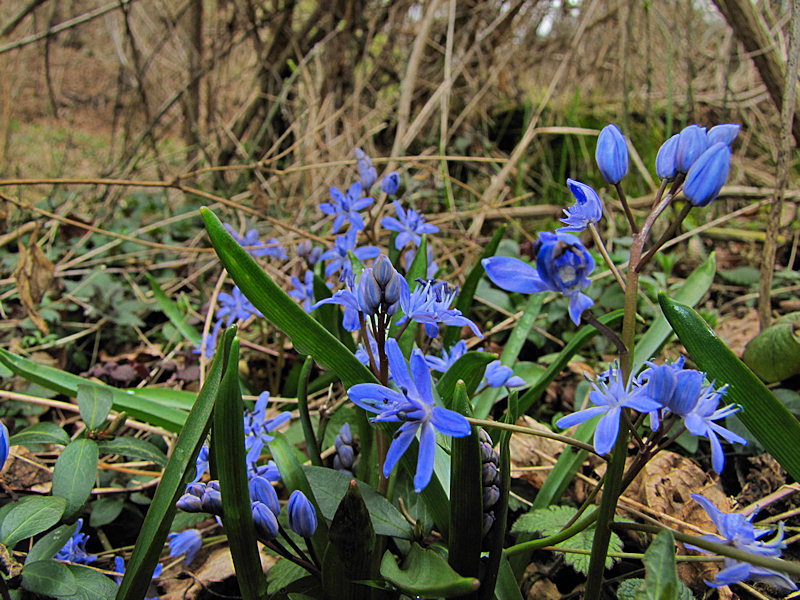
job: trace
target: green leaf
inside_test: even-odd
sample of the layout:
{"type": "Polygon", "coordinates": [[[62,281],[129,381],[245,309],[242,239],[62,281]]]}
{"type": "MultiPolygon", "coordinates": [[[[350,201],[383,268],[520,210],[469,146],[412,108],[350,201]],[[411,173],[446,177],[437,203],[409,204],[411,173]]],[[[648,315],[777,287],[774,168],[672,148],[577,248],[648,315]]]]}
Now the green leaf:
{"type": "Polygon", "coordinates": [[[438,597],[445,597],[458,596],[475,592],[479,586],[479,580],[471,577],[462,577],[457,573],[434,551],[430,549],[424,549],[414,542],[403,564],[403,568],[399,567],[393,555],[388,551],[383,555],[380,570],[382,576],[405,592],[413,596],[438,597]]]}
{"type": "Polygon", "coordinates": [[[125,505],[125,496],[121,494],[117,496],[108,496],[102,497],[90,503],[91,510],[90,525],[96,529],[113,522],[119,516],[125,505]]]}
{"type": "Polygon", "coordinates": [[[645,584],[637,596],[643,600],[677,600],[679,593],[679,582],[675,554],[675,541],[671,533],[667,530],[662,530],[653,540],[644,555],[643,560],[646,570],[645,584]]]}
{"type": "Polygon", "coordinates": [[[304,311],[300,306],[269,278],[247,253],[227,232],[220,221],[210,210],[203,207],[201,211],[209,237],[221,261],[233,280],[243,293],[266,318],[289,336],[295,348],[299,353],[312,356],[322,366],[337,373],[346,389],[358,383],[377,382],[371,372],[335,337],[304,311]]]}
{"type": "Polygon", "coordinates": [[[701,370],[706,372],[709,379],[730,385],[723,401],[740,404],[742,408],[737,414],[739,419],[764,447],[790,474],[796,481],[800,480],[800,455],[797,451],[797,441],[800,437],[800,423],[788,410],[744,364],[725,345],[694,310],[689,307],[673,301],[661,293],[659,300],[663,311],[685,348],[701,370]]]}
{"type": "MultiPolygon", "coordinates": [[[[706,261],[702,264],[689,275],[679,289],[672,295],[676,301],[692,306],[696,305],[705,295],[713,282],[716,269],[715,254],[712,252],[706,261]]],[[[659,315],[648,328],[639,340],[634,349],[634,356],[639,363],[651,359],[657,355],[659,350],[666,342],[673,332],[665,316],[659,315]]]]}
{"type": "Polygon", "coordinates": [[[195,346],[199,345],[202,340],[202,334],[188,323],[188,314],[183,314],[177,304],[170,298],[166,294],[155,279],[150,274],[146,274],[152,291],[156,300],[164,313],[185,339],[195,346]]]}
{"type": "Polygon", "coordinates": [[[758,376],[768,383],[778,382],[800,373],[800,338],[797,334],[797,325],[792,323],[782,323],[770,326],[762,331],[748,343],[744,351],[743,360],[758,376]]]}
{"type": "Polygon", "coordinates": [[[27,591],[44,596],[73,596],[77,591],[77,586],[73,575],[65,565],[57,561],[51,560],[42,560],[26,564],[22,570],[22,587],[27,591]]]}
{"type": "Polygon", "coordinates": [[[736,285],[749,286],[758,283],[760,279],[760,269],[750,266],[742,266],[731,269],[723,270],[719,272],[719,275],[728,282],[736,285]]]}
{"type": "Polygon", "coordinates": [[[10,437],[9,446],[36,444],[56,444],[65,446],[70,443],[70,437],[63,429],[54,423],[50,422],[40,422],[25,428],[10,437]]]}
{"type": "Polygon", "coordinates": [[[498,600],[523,600],[520,588],[508,559],[505,554],[502,554],[496,584],[494,587],[494,597],[498,600]]]}
{"type": "Polygon", "coordinates": [[[31,537],[48,529],[59,521],[64,511],[66,504],[66,500],[58,497],[38,496],[33,496],[16,504],[11,504],[12,508],[8,509],[0,525],[0,543],[11,549],[21,540],[31,537]]]}
{"type": "Polygon", "coordinates": [[[69,520],[77,516],[88,498],[96,480],[99,455],[98,446],[94,440],[84,438],[74,440],[62,451],[57,460],[53,472],[52,495],[65,498],[67,502],[64,511],[64,520],[69,520]]]}
{"type": "MultiPolygon", "coordinates": [[[[571,507],[557,505],[542,509],[534,509],[518,518],[511,529],[512,533],[538,533],[545,537],[559,533],[576,514],[576,509],[571,507]]],[[[595,527],[591,526],[568,539],[555,545],[555,547],[591,551],[595,527]]],[[[579,554],[565,553],[565,560],[577,570],[585,574],[588,572],[591,561],[591,556],[587,554],[579,554]]],[[[612,532],[609,547],[609,552],[620,552],[622,548],[622,542],[616,534],[612,532]]],[[[606,555],[605,568],[610,568],[616,559],[606,555]]]]}
{"type": "Polygon", "coordinates": [[[77,386],[77,403],[83,420],[89,430],[97,430],[102,426],[108,415],[113,403],[113,393],[108,389],[95,385],[82,384],[77,386]]]}
{"type": "Polygon", "coordinates": [[[453,396],[457,381],[462,380],[466,383],[468,395],[474,393],[483,377],[486,365],[497,359],[497,355],[487,352],[468,352],[457,360],[439,380],[436,387],[438,393],[448,406],[453,396]]]}
{"type": "Polygon", "coordinates": [[[132,393],[93,382],[87,379],[29,360],[0,348],[0,362],[17,375],[31,382],[71,397],[76,397],[78,385],[87,384],[102,387],[111,391],[114,399],[113,408],[119,412],[125,411],[132,417],[174,432],[180,431],[186,418],[186,413],[160,404],[143,396],[137,396],[132,393]]]}
{"type": "Polygon", "coordinates": [[[270,568],[267,574],[268,588],[268,594],[272,597],[281,590],[287,587],[294,582],[308,576],[308,571],[292,562],[286,559],[281,558],[270,568]]]}
{"type": "Polygon", "coordinates": [[[66,565],[73,576],[77,587],[76,595],[70,596],[69,600],[107,600],[114,597],[117,592],[117,585],[112,579],[93,569],[78,565],[66,565]]]}
{"type": "Polygon", "coordinates": [[[63,525],[51,531],[36,542],[28,553],[25,559],[25,563],[31,563],[43,560],[48,560],[53,558],[75,532],[77,528],[77,523],[70,525],[63,525]]]}
{"type": "Polygon", "coordinates": [[[221,346],[221,351],[217,352],[207,378],[179,436],[141,528],[139,535],[117,595],[117,600],[143,600],[170,529],[170,525],[177,510],[175,504],[185,489],[185,477],[194,472],[197,457],[210,427],[212,411],[223,369],[223,359],[233,340],[236,329],[232,327],[225,331],[221,346]]]}
{"type": "Polygon", "coordinates": [[[238,374],[239,345],[238,338],[234,338],[229,350],[225,352],[226,364],[216,400],[214,412],[214,426],[211,442],[211,449],[215,458],[220,485],[223,509],[222,519],[229,546],[237,580],[244,600],[258,600],[265,596],[267,587],[260,560],[252,513],[248,483],[246,453],[244,446],[243,407],[238,374]]]}
{"type": "Polygon", "coordinates": [[[168,460],[166,455],[155,445],[145,440],[131,436],[121,436],[111,440],[104,440],[99,443],[99,449],[102,454],[113,454],[150,461],[162,467],[166,466],[168,460]]]}
{"type": "MultiPolygon", "coordinates": [[[[372,488],[359,481],[361,494],[366,504],[370,514],[373,528],[377,535],[383,535],[405,539],[413,539],[413,529],[397,508],[372,488]]],[[[332,519],[342,498],[347,490],[351,477],[344,473],[327,468],[304,465],[303,469],[323,516],[328,519],[332,519]]]]}

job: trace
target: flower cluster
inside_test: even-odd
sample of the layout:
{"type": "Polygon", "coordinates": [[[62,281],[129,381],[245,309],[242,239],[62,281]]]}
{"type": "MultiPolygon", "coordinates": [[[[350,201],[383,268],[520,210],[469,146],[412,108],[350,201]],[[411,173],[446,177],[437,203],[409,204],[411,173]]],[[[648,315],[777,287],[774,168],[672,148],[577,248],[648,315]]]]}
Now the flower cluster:
{"type": "Polygon", "coordinates": [[[341,270],[340,281],[344,281],[346,277],[352,274],[352,269],[351,260],[348,252],[352,252],[359,261],[376,258],[381,252],[379,248],[375,246],[370,246],[356,247],[357,235],[357,230],[351,227],[345,235],[336,237],[334,247],[324,252],[320,257],[321,260],[330,260],[325,269],[325,275],[328,277],[341,270]]]}
{"type": "MultiPolygon", "coordinates": [[[[752,523],[755,512],[748,517],[737,513],[723,513],[706,498],[698,494],[693,494],[692,498],[702,506],[721,535],[703,535],[705,540],[731,546],[760,556],[779,558],[785,545],[783,541],[784,533],[782,522],[775,537],[769,542],[760,541],[761,538],[770,532],[771,528],[755,528],[752,523]]],[[[705,582],[712,587],[718,587],[753,579],[763,581],[781,590],[798,590],[797,585],[784,574],[762,567],[725,558],[722,569],[712,581],[705,582]]],[[[687,547],[703,552],[707,551],[687,544],[687,547]]]]}
{"type": "Polygon", "coordinates": [[[682,360],[666,365],[652,365],[639,376],[632,376],[625,382],[618,366],[613,366],[594,383],[589,398],[594,406],[563,417],[556,423],[559,428],[567,428],[600,415],[594,437],[594,448],[600,455],[609,452],[617,439],[622,409],[628,408],[644,413],[649,413],[655,441],[661,439],[669,432],[675,421],[681,420],[688,431],[694,435],[707,438],[711,444],[713,469],[718,473],[722,471],[724,464],[724,455],[718,435],[732,443],[746,444],[746,440],[715,422],[736,412],[739,407],[732,405],[718,408],[719,402],[725,392],[725,388],[715,389],[714,384],[704,385],[705,374],[692,369],[684,369],[682,360]]]}
{"type": "Polygon", "coordinates": [[[481,470],[483,493],[483,512],[482,535],[486,537],[495,521],[494,508],[500,498],[499,487],[500,483],[499,462],[499,454],[494,450],[492,439],[483,429],[479,429],[480,448],[482,465],[481,470]]]}
{"type": "Polygon", "coordinates": [[[288,257],[286,251],[276,238],[271,238],[264,242],[260,240],[256,229],[248,230],[244,236],[240,236],[236,230],[228,223],[222,224],[226,230],[251,256],[256,257],[270,256],[277,259],[286,260],[288,257]]]}
{"type": "Polygon", "coordinates": [[[438,232],[439,230],[437,226],[425,223],[425,217],[417,212],[413,209],[404,210],[399,200],[393,202],[397,214],[397,218],[388,216],[381,219],[381,224],[385,229],[399,233],[395,240],[395,246],[397,250],[401,250],[410,242],[419,247],[423,234],[429,234],[438,232]]]}
{"type": "Polygon", "coordinates": [[[395,339],[388,339],[385,345],[390,370],[398,389],[389,388],[378,384],[367,383],[354,385],[348,391],[348,395],[355,404],[369,412],[380,413],[371,420],[378,422],[398,422],[403,423],[396,433],[387,453],[383,473],[387,477],[419,432],[419,453],[414,484],[417,492],[421,491],[430,481],[433,471],[436,443],[436,431],[455,437],[470,435],[471,427],[465,417],[456,412],[434,405],[433,391],[430,372],[423,354],[419,349],[413,350],[410,361],[410,370],[395,339]]]}
{"type": "Polygon", "coordinates": [[[204,351],[207,359],[213,357],[216,348],[218,335],[223,325],[228,328],[236,320],[244,321],[253,316],[259,317],[263,316],[244,295],[238,287],[234,286],[230,295],[221,291],[217,298],[219,305],[215,315],[217,320],[209,335],[205,337],[196,351],[204,351]]]}
{"type": "Polygon", "coordinates": [[[79,518],[76,522],[74,533],[65,544],[57,553],[55,558],[62,561],[85,565],[93,562],[97,559],[97,555],[89,555],[86,551],[85,547],[90,536],[81,532],[83,523],[83,519],[79,518]]]}
{"type": "Polygon", "coordinates": [[[476,324],[471,320],[463,316],[460,310],[450,307],[458,294],[458,288],[451,289],[446,282],[431,280],[417,280],[418,284],[412,293],[407,282],[402,280],[403,284],[400,294],[399,302],[404,314],[398,321],[399,326],[409,320],[424,324],[426,334],[430,337],[437,337],[439,332],[439,324],[458,327],[469,326],[475,335],[482,338],[483,336],[476,324]]]}

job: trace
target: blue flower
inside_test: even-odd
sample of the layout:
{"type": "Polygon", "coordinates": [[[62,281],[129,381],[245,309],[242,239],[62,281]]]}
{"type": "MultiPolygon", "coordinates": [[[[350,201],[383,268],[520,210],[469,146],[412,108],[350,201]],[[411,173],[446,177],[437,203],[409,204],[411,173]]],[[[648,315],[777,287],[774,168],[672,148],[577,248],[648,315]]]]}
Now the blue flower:
{"type": "Polygon", "coordinates": [[[252,514],[257,537],[262,540],[267,541],[277,538],[279,531],[279,525],[275,514],[268,506],[258,501],[254,501],[251,505],[252,514]]]}
{"type": "Polygon", "coordinates": [[[724,452],[717,436],[721,436],[729,442],[734,443],[747,444],[746,440],[733,432],[718,425],[715,421],[726,418],[739,410],[740,406],[732,404],[719,408],[719,401],[726,391],[727,385],[716,391],[713,383],[702,390],[693,408],[684,419],[685,426],[693,435],[705,437],[709,440],[712,452],[712,464],[715,472],[720,473],[724,466],[724,452]]]}
{"type": "Polygon", "coordinates": [[[573,195],[576,199],[577,203],[573,206],[564,210],[566,217],[560,220],[568,226],[561,227],[557,229],[557,233],[570,232],[580,232],[584,230],[591,224],[597,223],[603,217],[603,208],[601,200],[599,196],[595,190],[589,186],[576,180],[568,179],[567,183],[573,195]]]}
{"type": "Polygon", "coordinates": [[[231,295],[223,292],[218,295],[218,300],[220,307],[216,313],[216,318],[220,320],[224,318],[226,327],[229,327],[236,319],[245,320],[252,316],[263,316],[244,295],[238,287],[234,286],[231,295]]]}
{"type": "Polygon", "coordinates": [[[336,451],[333,460],[333,467],[335,470],[349,472],[352,476],[355,459],[355,452],[353,446],[353,440],[351,431],[348,423],[344,423],[340,429],[339,433],[335,436],[334,444],[336,451]]]}
{"type": "Polygon", "coordinates": [[[663,143],[658,152],[656,158],[656,171],[659,178],[663,180],[673,180],[677,174],[676,165],[676,155],[680,134],[675,134],[663,143]]]}
{"type": "Polygon", "coordinates": [[[675,157],[675,167],[677,172],[684,173],[688,172],[693,164],[708,147],[708,138],[705,127],[701,127],[697,125],[689,125],[680,132],[678,139],[675,157]]]}
{"type": "Polygon", "coordinates": [[[425,217],[410,208],[406,212],[398,200],[393,202],[398,218],[386,216],[381,221],[381,225],[388,230],[395,231],[399,233],[395,240],[395,246],[397,250],[401,250],[408,242],[413,242],[415,246],[419,247],[422,234],[428,234],[435,233],[439,231],[438,227],[425,223],[425,217]]]}
{"type": "Polygon", "coordinates": [[[291,418],[291,413],[286,411],[266,421],[266,409],[269,399],[269,392],[263,392],[258,396],[253,412],[246,411],[243,417],[245,438],[245,447],[248,452],[246,458],[247,464],[250,468],[254,469],[264,447],[275,438],[268,434],[285,423],[291,418]]]}
{"type": "Polygon", "coordinates": [[[330,260],[331,262],[326,266],[325,275],[330,276],[341,269],[340,281],[344,280],[346,276],[352,274],[352,268],[348,251],[352,251],[357,258],[361,261],[368,259],[376,258],[380,253],[380,249],[375,246],[366,246],[358,248],[355,247],[357,234],[356,228],[350,228],[344,236],[337,236],[335,240],[335,246],[321,255],[320,260],[330,260]]]}
{"type": "Polygon", "coordinates": [[[701,155],[692,165],[688,172],[684,186],[684,194],[694,206],[705,206],[715,199],[728,177],[731,159],[730,147],[723,142],[716,142],[701,155]]]}
{"type": "Polygon", "coordinates": [[[384,465],[384,473],[387,477],[419,432],[420,436],[417,467],[414,483],[416,491],[420,492],[430,481],[433,471],[436,442],[435,431],[455,437],[462,437],[470,434],[471,428],[467,420],[459,413],[434,405],[430,373],[424,356],[418,348],[411,353],[410,372],[396,340],[387,339],[386,350],[390,370],[399,390],[371,383],[353,385],[348,391],[349,398],[362,409],[380,414],[373,421],[403,423],[397,431],[388,451],[384,465]]]}
{"type": "Polygon", "coordinates": [[[397,191],[399,187],[399,174],[393,171],[386,175],[383,179],[381,183],[381,189],[385,194],[390,195],[394,195],[397,191]]]}
{"type": "Polygon", "coordinates": [[[443,348],[441,358],[429,355],[425,357],[427,363],[431,370],[444,373],[462,356],[468,352],[466,342],[467,341],[461,340],[449,348],[449,352],[443,348]]]}
{"type": "Polygon", "coordinates": [[[288,520],[290,529],[302,537],[307,538],[312,537],[316,530],[318,524],[317,517],[314,507],[301,490],[295,490],[291,495],[287,507],[288,520]]]}
{"type": "Polygon", "coordinates": [[[613,366],[593,384],[593,390],[589,393],[589,397],[594,406],[561,418],[556,424],[559,428],[565,429],[586,421],[598,415],[604,415],[598,422],[594,437],[594,446],[599,455],[606,454],[612,449],[618,437],[621,412],[623,408],[632,408],[640,412],[650,412],[660,408],[660,404],[648,397],[644,388],[634,384],[634,377],[630,378],[626,385],[622,380],[621,371],[618,366],[613,366]]]}
{"type": "Polygon", "coordinates": [[[599,135],[596,150],[596,161],[603,177],[607,183],[615,185],[627,175],[629,159],[626,140],[619,128],[613,124],[608,124],[599,135]]]}
{"type": "Polygon", "coordinates": [[[729,146],[733,143],[738,136],[740,129],[740,125],[736,124],[721,124],[712,127],[708,132],[707,136],[708,136],[709,145],[713,145],[717,142],[722,142],[729,146]]]}
{"type": "Polygon", "coordinates": [[[290,291],[289,290],[289,295],[302,303],[305,311],[309,313],[312,309],[311,307],[314,300],[313,284],[314,274],[311,270],[305,272],[304,281],[300,281],[300,279],[293,275],[291,278],[291,282],[295,289],[290,291]]]}
{"type": "Polygon", "coordinates": [[[303,240],[297,244],[297,253],[298,257],[305,259],[308,265],[312,266],[318,262],[323,251],[322,246],[313,246],[311,240],[303,240]]]}
{"type": "Polygon", "coordinates": [[[266,243],[261,241],[259,238],[257,230],[253,229],[249,230],[244,236],[239,236],[236,230],[230,225],[226,223],[223,225],[227,232],[253,257],[270,256],[284,260],[288,258],[287,253],[276,238],[270,238],[266,243]]]}
{"type": "Polygon", "coordinates": [[[9,455],[9,432],[4,423],[0,422],[0,469],[1,471],[9,455]]]}
{"type": "MultiPolygon", "coordinates": [[[[114,572],[119,576],[113,577],[119,586],[126,571],[124,559],[116,555],[114,559],[115,563],[115,567],[114,572]]],[[[163,565],[159,563],[153,572],[152,579],[155,579],[159,577],[163,569],[163,565]]],[[[149,599],[145,597],[145,600],[158,600],[158,597],[149,599]]]]}
{"type": "Polygon", "coordinates": [[[61,549],[55,554],[55,559],[84,565],[92,563],[97,559],[97,555],[89,555],[86,551],[85,546],[89,538],[87,534],[81,533],[83,518],[77,520],[74,533],[61,549]]]}
{"type": "Polygon", "coordinates": [[[592,299],[580,291],[590,283],[587,277],[595,267],[595,261],[576,236],[564,233],[540,232],[537,243],[538,249],[535,269],[519,259],[510,257],[494,257],[483,259],[482,263],[490,280],[501,288],[510,291],[530,294],[551,291],[560,292],[569,298],[569,314],[575,324],[579,325],[582,312],[593,305],[592,299]]]}
{"type": "MultiPolygon", "coordinates": [[[[426,279],[433,279],[439,269],[438,265],[435,261],[434,253],[432,245],[428,242],[427,247],[427,262],[426,279]]],[[[406,267],[406,273],[410,269],[416,254],[416,248],[411,248],[404,253],[404,260],[406,267]]]]}
{"type": "MultiPolygon", "coordinates": [[[[776,558],[780,556],[785,545],[783,541],[783,523],[780,524],[779,531],[771,541],[763,542],[758,540],[772,530],[768,528],[755,528],[752,523],[755,512],[748,517],[737,513],[723,513],[707,499],[699,494],[692,494],[692,498],[702,506],[721,535],[706,535],[702,538],[709,541],[723,544],[758,555],[776,558]]],[[[713,581],[705,581],[709,586],[718,587],[753,579],[763,581],[781,590],[797,590],[797,586],[783,573],[741,562],[725,557],[722,568],[713,581]]],[[[709,551],[693,546],[686,547],[703,552],[709,551]]]]}
{"type": "Polygon", "coordinates": [[[170,552],[169,557],[175,557],[185,555],[184,560],[184,565],[188,566],[192,561],[197,552],[202,548],[202,537],[200,533],[197,529],[191,528],[178,533],[169,533],[168,538],[170,552]]]}
{"type": "Polygon", "coordinates": [[[326,202],[319,205],[319,209],[326,214],[331,215],[335,215],[333,226],[333,233],[337,233],[346,220],[349,220],[354,230],[363,230],[365,226],[363,218],[358,211],[362,210],[371,204],[374,200],[370,197],[361,198],[362,188],[361,183],[357,182],[350,187],[345,195],[335,187],[330,187],[330,193],[333,203],[326,202]]]}
{"type": "Polygon", "coordinates": [[[280,512],[280,506],[277,494],[271,483],[267,478],[260,476],[251,476],[248,482],[250,497],[252,502],[260,502],[267,506],[277,518],[280,512]]]}
{"type": "Polygon", "coordinates": [[[195,483],[199,481],[208,469],[209,463],[209,447],[205,442],[199,452],[196,461],[196,475],[191,483],[195,483]]]}
{"type": "Polygon", "coordinates": [[[517,387],[525,385],[525,380],[518,376],[514,376],[512,368],[504,365],[498,359],[486,365],[485,376],[487,387],[497,388],[505,386],[510,387],[517,387]]]}
{"type": "Polygon", "coordinates": [[[403,279],[399,302],[404,314],[398,321],[398,325],[402,325],[408,319],[425,324],[425,332],[430,337],[438,337],[439,329],[439,323],[457,327],[469,326],[476,336],[483,338],[483,335],[475,323],[462,315],[461,311],[450,307],[457,295],[457,288],[451,291],[446,282],[426,281],[418,280],[418,284],[412,293],[407,282],[403,279]]]}
{"type": "Polygon", "coordinates": [[[357,160],[357,168],[360,178],[360,184],[363,189],[367,191],[374,185],[377,179],[377,174],[368,155],[359,148],[355,149],[355,156],[357,160]]]}

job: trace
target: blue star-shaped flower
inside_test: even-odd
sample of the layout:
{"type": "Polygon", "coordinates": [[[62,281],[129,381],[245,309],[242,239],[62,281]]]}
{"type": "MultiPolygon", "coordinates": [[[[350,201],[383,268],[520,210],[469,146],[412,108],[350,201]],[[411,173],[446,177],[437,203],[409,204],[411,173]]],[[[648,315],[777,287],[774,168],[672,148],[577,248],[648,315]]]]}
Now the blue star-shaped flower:
{"type": "Polygon", "coordinates": [[[381,225],[388,230],[395,231],[399,233],[395,241],[395,246],[397,250],[401,250],[408,242],[413,242],[415,246],[419,246],[421,242],[421,235],[426,234],[435,233],[439,231],[438,227],[425,223],[425,217],[410,208],[406,211],[402,208],[401,202],[395,200],[393,203],[397,214],[397,218],[386,216],[381,221],[381,225]]]}
{"type": "Polygon", "coordinates": [[[362,184],[359,182],[352,184],[345,195],[335,187],[330,187],[330,193],[332,202],[325,202],[319,205],[319,209],[326,214],[335,216],[333,227],[333,233],[337,233],[347,219],[351,224],[353,229],[359,230],[363,230],[365,226],[363,218],[358,211],[362,210],[373,203],[374,199],[370,197],[361,198],[362,190],[362,184]]]}
{"type": "Polygon", "coordinates": [[[441,358],[430,355],[426,356],[426,362],[432,370],[439,372],[444,373],[462,356],[468,351],[466,341],[461,340],[449,348],[449,352],[443,348],[441,358]]]}
{"type": "Polygon", "coordinates": [[[202,546],[202,537],[200,533],[196,528],[191,528],[178,533],[170,533],[168,536],[168,542],[170,550],[169,557],[175,557],[185,555],[184,560],[184,565],[188,566],[202,546]]]}
{"type": "Polygon", "coordinates": [[[567,179],[567,183],[576,201],[575,205],[564,210],[566,217],[560,220],[567,225],[557,229],[557,232],[580,232],[584,230],[591,224],[597,223],[603,217],[603,207],[599,196],[595,190],[586,184],[571,179],[567,179]]]}
{"type": "Polygon", "coordinates": [[[398,325],[402,325],[408,319],[425,324],[425,332],[430,337],[438,337],[439,329],[439,323],[461,327],[468,325],[476,336],[483,338],[483,335],[475,323],[462,315],[461,310],[450,308],[457,295],[457,290],[449,288],[446,282],[420,281],[412,293],[407,282],[403,279],[399,302],[404,314],[398,321],[398,325]]]}
{"type": "Polygon", "coordinates": [[[352,251],[358,259],[362,261],[375,258],[381,253],[380,249],[375,246],[364,246],[356,249],[356,244],[357,230],[351,227],[344,236],[336,236],[334,248],[328,250],[321,255],[320,260],[330,260],[331,262],[326,266],[325,275],[330,276],[341,269],[340,280],[344,280],[348,275],[352,274],[352,268],[348,251],[352,251]]]}
{"type": "Polygon", "coordinates": [[[397,431],[388,451],[384,465],[384,475],[388,476],[419,431],[419,453],[414,483],[416,491],[420,492],[430,481],[433,471],[436,444],[435,431],[455,437],[462,437],[470,434],[471,428],[464,416],[456,412],[434,405],[431,376],[423,354],[418,348],[413,351],[410,361],[410,372],[396,340],[390,338],[386,343],[386,351],[390,370],[399,390],[371,383],[353,385],[348,391],[349,398],[362,409],[380,414],[373,421],[403,423],[397,431]]]}
{"type": "Polygon", "coordinates": [[[305,311],[307,312],[311,312],[314,299],[313,284],[314,275],[312,271],[308,270],[305,274],[303,281],[293,275],[291,278],[291,282],[295,289],[289,291],[289,295],[302,303],[305,311]]]}

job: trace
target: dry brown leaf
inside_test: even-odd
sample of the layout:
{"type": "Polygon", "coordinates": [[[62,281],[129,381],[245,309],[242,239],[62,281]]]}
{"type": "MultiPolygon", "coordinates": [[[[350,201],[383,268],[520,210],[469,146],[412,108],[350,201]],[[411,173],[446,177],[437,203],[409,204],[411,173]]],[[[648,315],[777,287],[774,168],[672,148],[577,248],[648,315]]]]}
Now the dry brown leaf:
{"type": "Polygon", "coordinates": [[[19,251],[19,257],[14,276],[20,301],[34,324],[44,335],[48,334],[49,330],[44,320],[38,312],[37,308],[45,292],[51,287],[54,277],[54,265],[45,255],[36,242],[37,233],[35,230],[31,237],[28,248],[23,245],[22,240],[18,241],[19,251]]]}
{"type": "Polygon", "coordinates": [[[737,356],[741,357],[747,344],[759,330],[757,310],[753,309],[749,309],[743,316],[736,318],[727,318],[723,320],[717,329],[717,334],[737,356]]]}
{"type": "MultiPolygon", "coordinates": [[[[521,470],[527,467],[544,466],[552,466],[551,462],[544,460],[544,456],[556,458],[566,446],[561,442],[537,436],[516,433],[511,437],[510,448],[512,476],[518,477],[530,483],[539,489],[548,475],[550,470],[537,471],[521,470]]],[[[548,428],[527,415],[523,415],[516,424],[520,426],[551,432],[548,428]]]]}
{"type": "Polygon", "coordinates": [[[526,597],[531,600],[551,600],[560,599],[562,596],[557,587],[553,582],[548,579],[540,579],[534,583],[528,591],[526,597]]]}

